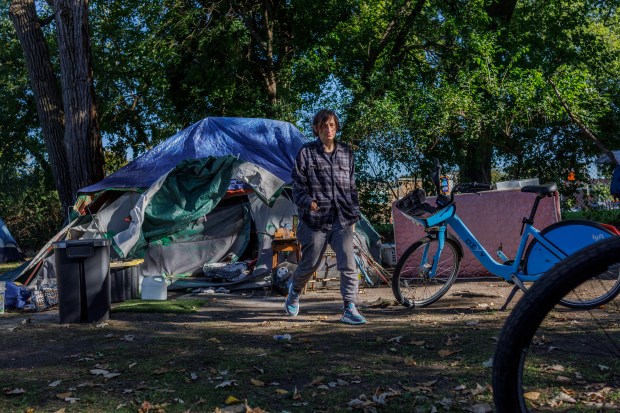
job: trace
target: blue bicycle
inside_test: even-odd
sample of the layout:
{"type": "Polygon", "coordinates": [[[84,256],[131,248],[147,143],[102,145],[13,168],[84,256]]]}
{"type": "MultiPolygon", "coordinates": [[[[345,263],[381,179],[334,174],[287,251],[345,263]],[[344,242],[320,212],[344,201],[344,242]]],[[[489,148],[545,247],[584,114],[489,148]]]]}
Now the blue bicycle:
{"type": "MultiPolygon", "coordinates": [[[[441,165],[436,160],[436,168],[431,178],[437,190],[436,206],[428,204],[423,189],[416,189],[397,202],[396,207],[410,219],[425,228],[426,235],[411,245],[399,259],[393,275],[392,286],[394,295],[398,302],[407,307],[425,307],[440,299],[450,288],[457,278],[463,253],[461,243],[448,230],[448,225],[470,250],[474,256],[490,273],[516,286],[502,308],[504,309],[518,290],[526,291],[525,283],[534,282],[542,277],[552,266],[573,253],[597,241],[615,236],[614,232],[597,222],[585,220],[568,220],[555,223],[539,232],[533,225],[539,201],[557,192],[556,183],[525,186],[520,191],[536,195],[530,215],[522,220],[521,237],[515,259],[508,259],[500,249],[496,252],[501,262],[496,261],[487,251],[456,213],[455,193],[476,193],[491,189],[491,185],[473,182],[455,185],[449,195],[442,194],[440,185],[441,165]]],[[[574,309],[584,309],[597,307],[613,299],[620,291],[620,274],[615,273],[593,278],[562,299],[561,304],[574,309]]]]}

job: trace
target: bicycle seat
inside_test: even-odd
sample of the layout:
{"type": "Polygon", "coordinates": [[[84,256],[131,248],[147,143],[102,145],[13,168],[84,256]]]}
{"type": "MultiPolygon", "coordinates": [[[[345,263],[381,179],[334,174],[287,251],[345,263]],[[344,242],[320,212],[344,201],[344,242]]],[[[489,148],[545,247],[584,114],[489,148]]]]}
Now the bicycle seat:
{"type": "Polygon", "coordinates": [[[528,185],[521,188],[521,192],[534,193],[541,197],[546,196],[557,191],[557,187],[556,183],[549,183],[541,185],[528,185]]]}

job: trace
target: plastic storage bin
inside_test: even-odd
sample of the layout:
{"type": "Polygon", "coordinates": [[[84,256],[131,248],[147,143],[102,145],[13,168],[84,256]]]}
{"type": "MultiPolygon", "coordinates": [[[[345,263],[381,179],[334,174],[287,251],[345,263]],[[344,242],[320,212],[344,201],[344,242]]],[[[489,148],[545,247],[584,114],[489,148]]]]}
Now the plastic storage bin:
{"type": "Polygon", "coordinates": [[[496,190],[503,190],[518,189],[528,185],[539,185],[539,178],[529,178],[529,179],[506,181],[496,182],[496,190]]]}
{"type": "Polygon", "coordinates": [[[112,303],[122,302],[127,300],[140,298],[139,292],[141,269],[141,263],[136,264],[132,262],[128,263],[118,262],[113,262],[110,266],[111,298],[112,303]]]}
{"type": "Polygon", "coordinates": [[[390,267],[394,267],[397,263],[395,243],[387,243],[381,245],[381,259],[382,263],[390,267]]]}
{"type": "Polygon", "coordinates": [[[167,288],[166,279],[162,276],[144,276],[141,286],[141,299],[146,300],[167,300],[167,288]]]}
{"type": "Polygon", "coordinates": [[[109,269],[110,259],[110,240],[104,239],[89,239],[87,240],[67,240],[53,243],[58,291],[58,299],[60,323],[95,322],[108,320],[111,300],[109,269]]]}

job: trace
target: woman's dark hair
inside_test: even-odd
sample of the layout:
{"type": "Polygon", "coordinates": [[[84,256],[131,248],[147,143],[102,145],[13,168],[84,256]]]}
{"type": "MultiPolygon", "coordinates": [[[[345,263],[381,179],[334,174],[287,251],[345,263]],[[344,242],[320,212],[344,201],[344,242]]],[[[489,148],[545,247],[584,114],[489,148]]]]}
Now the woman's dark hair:
{"type": "Polygon", "coordinates": [[[323,109],[318,112],[315,115],[312,122],[314,136],[318,136],[316,129],[324,122],[330,118],[334,118],[336,125],[336,131],[340,131],[340,126],[339,119],[336,113],[332,110],[327,109],[323,109]]]}

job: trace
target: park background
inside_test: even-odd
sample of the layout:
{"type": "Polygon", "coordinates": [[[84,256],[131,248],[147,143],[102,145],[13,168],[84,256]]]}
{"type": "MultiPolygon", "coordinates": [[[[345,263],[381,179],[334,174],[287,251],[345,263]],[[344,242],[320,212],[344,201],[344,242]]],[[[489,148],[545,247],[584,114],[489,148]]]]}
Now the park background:
{"type": "Polygon", "coordinates": [[[609,205],[611,166],[594,164],[605,149],[619,149],[620,18],[616,1],[459,1],[455,0],[343,1],[259,1],[119,0],[67,1],[7,0],[0,2],[0,106],[0,213],[21,247],[30,252],[38,250],[62,225],[79,189],[96,182],[180,130],[208,116],[259,117],[290,121],[311,139],[310,118],[321,107],[335,108],[342,120],[341,140],[354,146],[362,210],[388,240],[390,236],[390,201],[402,194],[398,180],[426,186],[433,158],[439,158],[453,179],[492,182],[538,177],[540,181],[559,183],[564,217],[585,216],[618,225],[618,210],[588,211],[576,204],[574,193],[585,187],[598,205],[609,205]]]}

